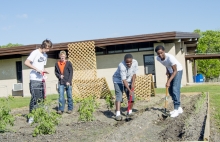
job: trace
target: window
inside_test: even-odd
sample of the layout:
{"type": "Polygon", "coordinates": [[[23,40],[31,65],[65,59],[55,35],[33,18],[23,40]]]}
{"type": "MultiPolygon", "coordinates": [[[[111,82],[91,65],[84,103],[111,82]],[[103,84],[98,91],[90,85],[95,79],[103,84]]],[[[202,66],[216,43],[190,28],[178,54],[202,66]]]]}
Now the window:
{"type": "Polygon", "coordinates": [[[96,55],[101,55],[105,53],[105,49],[97,47],[95,49],[96,55]]]}
{"type": "Polygon", "coordinates": [[[17,61],[16,64],[16,69],[17,79],[17,83],[22,83],[22,61],[17,61]]]}
{"type": "Polygon", "coordinates": [[[97,47],[96,48],[96,55],[110,54],[125,53],[133,52],[144,51],[154,51],[154,42],[143,42],[139,43],[132,43],[126,44],[112,45],[106,46],[105,49],[104,49],[97,47]]]}
{"type": "Polygon", "coordinates": [[[154,49],[153,42],[142,42],[144,43],[140,43],[139,46],[139,51],[153,51],[154,49]]]}
{"type": "Polygon", "coordinates": [[[137,44],[126,44],[124,45],[125,49],[124,47],[124,52],[137,52],[138,51],[138,47],[137,44]]]}

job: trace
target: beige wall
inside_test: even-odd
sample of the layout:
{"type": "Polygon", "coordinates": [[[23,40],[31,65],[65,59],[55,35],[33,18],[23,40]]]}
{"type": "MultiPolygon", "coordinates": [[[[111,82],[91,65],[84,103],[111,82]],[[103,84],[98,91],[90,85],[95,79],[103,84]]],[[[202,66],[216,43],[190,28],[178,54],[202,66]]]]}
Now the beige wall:
{"type": "MultiPolygon", "coordinates": [[[[96,56],[97,64],[97,75],[99,78],[104,77],[105,77],[111,90],[115,89],[114,88],[112,80],[112,77],[116,70],[120,62],[124,60],[124,55],[127,53],[122,53],[124,54],[114,54],[102,55],[96,56]]],[[[130,53],[134,56],[132,57],[138,61],[139,68],[138,75],[144,75],[145,72],[144,67],[144,60],[143,56],[146,55],[150,54],[154,54],[153,51],[147,51],[143,52],[138,52],[130,53]]]]}
{"type": "Polygon", "coordinates": [[[0,68],[1,66],[0,71],[0,97],[5,97],[9,95],[22,95],[22,91],[13,91],[13,84],[16,83],[17,83],[16,66],[16,61],[21,61],[21,59],[19,58],[16,58],[12,59],[4,59],[0,60],[0,68]]]}
{"type": "Polygon", "coordinates": [[[185,86],[187,82],[187,78],[186,74],[187,70],[186,69],[186,65],[185,58],[186,48],[183,42],[177,42],[179,43],[175,43],[175,47],[176,55],[177,60],[180,62],[183,68],[183,72],[181,84],[183,86],[185,86]],[[183,48],[183,51],[181,51],[181,48],[183,48]]]}

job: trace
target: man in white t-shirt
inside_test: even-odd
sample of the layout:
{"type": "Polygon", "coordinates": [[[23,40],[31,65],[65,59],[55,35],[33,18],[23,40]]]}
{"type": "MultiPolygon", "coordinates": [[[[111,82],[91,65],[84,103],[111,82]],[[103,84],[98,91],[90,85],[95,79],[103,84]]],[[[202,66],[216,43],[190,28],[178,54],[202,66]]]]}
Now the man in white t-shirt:
{"type": "MultiPolygon", "coordinates": [[[[45,71],[44,67],[46,64],[47,60],[47,56],[46,52],[48,52],[51,47],[52,49],[52,43],[51,41],[46,39],[47,40],[44,40],[39,48],[31,52],[31,53],[26,60],[24,64],[28,67],[32,69],[30,73],[30,82],[29,86],[31,95],[30,106],[30,112],[34,109],[39,102],[44,99],[44,92],[43,79],[43,73],[47,73],[49,72],[45,71]]],[[[31,123],[33,122],[33,118],[29,118],[29,123],[31,123]]]]}
{"type": "Polygon", "coordinates": [[[125,91],[128,101],[132,95],[131,105],[130,103],[130,109],[127,115],[129,116],[133,116],[132,109],[135,99],[135,97],[133,91],[131,91],[135,89],[135,82],[136,76],[138,69],[138,63],[133,57],[131,54],[126,54],[124,57],[124,61],[123,61],[119,64],[117,69],[113,76],[113,80],[115,91],[116,99],[115,104],[116,102],[116,118],[114,118],[118,121],[122,120],[121,114],[120,111],[120,104],[122,101],[122,96],[124,91],[125,91]]]}
{"type": "Polygon", "coordinates": [[[157,55],[157,60],[166,67],[166,74],[168,77],[168,79],[166,85],[169,89],[169,93],[172,98],[174,106],[174,110],[170,112],[171,116],[172,117],[176,117],[181,113],[183,113],[183,109],[180,106],[180,91],[182,75],[183,70],[182,66],[178,60],[172,55],[167,53],[165,53],[165,48],[162,46],[160,45],[155,48],[155,52],[156,52],[158,56],[157,55]]]}

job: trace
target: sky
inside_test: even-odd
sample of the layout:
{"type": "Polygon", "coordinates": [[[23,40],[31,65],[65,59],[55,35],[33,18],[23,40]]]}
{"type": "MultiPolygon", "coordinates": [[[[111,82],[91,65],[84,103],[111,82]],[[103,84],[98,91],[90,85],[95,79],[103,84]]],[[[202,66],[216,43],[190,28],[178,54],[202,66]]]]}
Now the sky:
{"type": "Polygon", "coordinates": [[[49,39],[54,43],[88,40],[135,35],[175,31],[186,32],[192,32],[196,29],[204,30],[220,30],[220,0],[159,0],[0,0],[0,45],[5,45],[9,43],[17,43],[25,45],[34,44],[40,44],[45,39],[49,39]]]}

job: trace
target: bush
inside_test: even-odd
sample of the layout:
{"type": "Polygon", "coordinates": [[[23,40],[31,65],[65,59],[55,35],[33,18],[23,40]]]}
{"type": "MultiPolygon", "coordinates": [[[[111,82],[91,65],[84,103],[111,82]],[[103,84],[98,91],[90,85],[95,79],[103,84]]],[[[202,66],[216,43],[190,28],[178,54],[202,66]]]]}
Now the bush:
{"type": "Polygon", "coordinates": [[[78,110],[79,114],[80,114],[79,119],[81,121],[93,121],[95,119],[93,115],[93,114],[98,107],[99,105],[99,103],[97,103],[94,97],[91,96],[82,100],[78,110]]]}
{"type": "Polygon", "coordinates": [[[43,103],[43,101],[37,105],[37,106],[29,115],[28,113],[28,118],[32,117],[34,120],[32,124],[30,125],[35,125],[35,128],[32,134],[34,136],[36,136],[40,134],[51,134],[55,133],[56,129],[56,127],[59,123],[59,119],[61,116],[54,111],[52,110],[51,106],[51,102],[47,102],[46,99],[43,103]]]}
{"type": "Polygon", "coordinates": [[[7,128],[8,125],[13,126],[14,124],[14,120],[15,120],[13,116],[13,115],[10,114],[11,110],[8,103],[10,102],[8,101],[14,99],[11,97],[7,97],[9,98],[0,98],[0,132],[4,132],[8,129],[7,128]]]}

